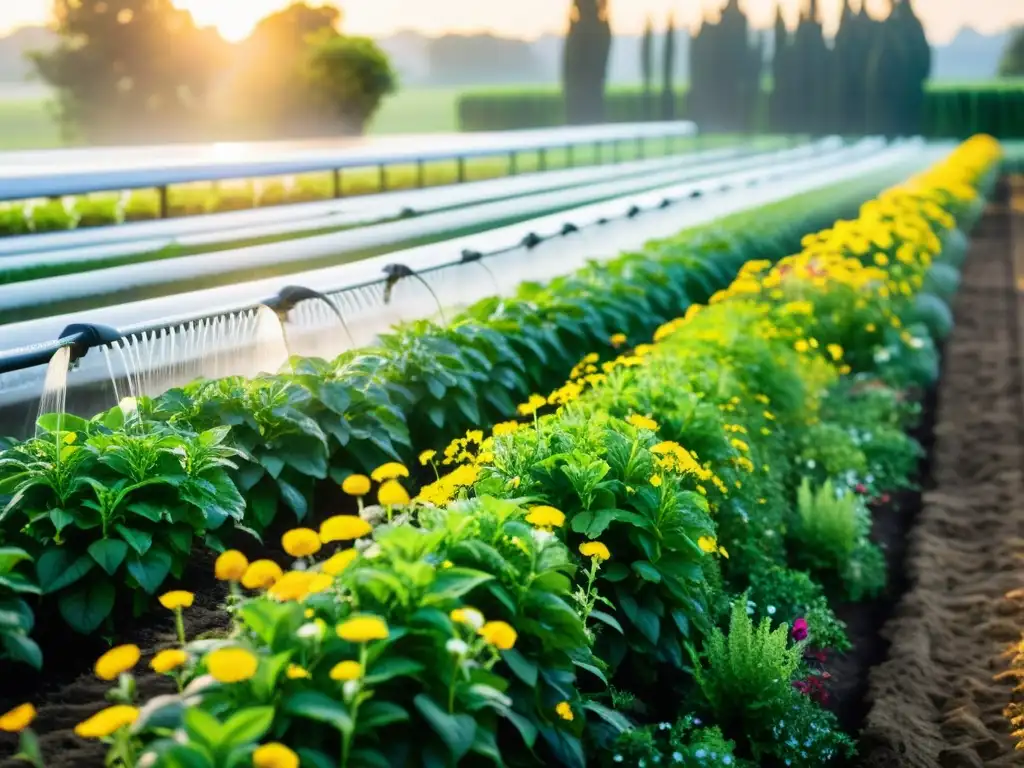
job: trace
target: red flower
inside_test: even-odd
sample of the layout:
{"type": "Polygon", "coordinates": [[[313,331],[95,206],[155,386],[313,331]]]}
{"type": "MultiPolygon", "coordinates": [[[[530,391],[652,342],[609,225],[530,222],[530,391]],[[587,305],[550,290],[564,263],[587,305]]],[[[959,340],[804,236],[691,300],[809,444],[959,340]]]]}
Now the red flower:
{"type": "Polygon", "coordinates": [[[867,488],[863,483],[858,483],[855,487],[855,491],[859,494],[863,495],[867,492],[867,488]]]}
{"type": "Polygon", "coordinates": [[[791,633],[794,640],[798,642],[805,640],[808,636],[808,625],[805,618],[799,618],[794,621],[791,633]]]}

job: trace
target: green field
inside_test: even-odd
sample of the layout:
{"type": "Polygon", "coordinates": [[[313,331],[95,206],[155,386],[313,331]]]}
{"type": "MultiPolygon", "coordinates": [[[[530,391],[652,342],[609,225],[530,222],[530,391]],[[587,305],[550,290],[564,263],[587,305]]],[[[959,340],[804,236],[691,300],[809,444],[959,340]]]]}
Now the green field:
{"type": "MultiPolygon", "coordinates": [[[[371,134],[384,134],[436,132],[448,132],[457,130],[456,104],[461,88],[456,87],[444,88],[405,89],[387,100],[371,126],[371,134]]],[[[47,101],[43,99],[19,99],[15,100],[0,100],[0,150],[39,149],[59,147],[63,144],[58,127],[50,114],[47,101]]]]}

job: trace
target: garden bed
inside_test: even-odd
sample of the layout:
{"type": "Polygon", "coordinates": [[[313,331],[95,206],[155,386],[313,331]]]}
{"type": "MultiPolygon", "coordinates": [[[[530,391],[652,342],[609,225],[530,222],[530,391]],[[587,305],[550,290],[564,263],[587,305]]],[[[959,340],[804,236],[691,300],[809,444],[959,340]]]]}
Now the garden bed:
{"type": "Polygon", "coordinates": [[[955,305],[956,326],[946,346],[943,376],[939,385],[932,472],[917,525],[909,537],[908,575],[912,585],[881,634],[890,644],[888,659],[870,672],[867,715],[858,764],[875,768],[953,768],[1020,763],[1003,709],[1011,701],[1013,678],[993,679],[1009,665],[1004,652],[1020,638],[1022,606],[1003,597],[1021,585],[1019,562],[1024,522],[1021,427],[1021,362],[1017,323],[1017,301],[1011,263],[1010,213],[1006,205],[993,204],[976,232],[955,305]]]}

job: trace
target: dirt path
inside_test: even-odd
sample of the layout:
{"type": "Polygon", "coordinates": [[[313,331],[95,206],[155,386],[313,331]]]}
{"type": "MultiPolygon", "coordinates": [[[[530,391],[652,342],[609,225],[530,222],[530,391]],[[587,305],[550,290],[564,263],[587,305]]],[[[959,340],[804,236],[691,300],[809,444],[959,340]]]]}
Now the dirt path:
{"type": "Polygon", "coordinates": [[[860,764],[866,768],[963,768],[1024,764],[1024,752],[1015,751],[1002,710],[1011,699],[1012,681],[993,682],[993,676],[1007,667],[1003,652],[1019,639],[1024,623],[1024,605],[1006,600],[1005,593],[1024,585],[1024,500],[1021,357],[1017,294],[1011,252],[1011,213],[1005,201],[992,204],[975,234],[955,307],[956,326],[947,344],[935,432],[931,490],[925,492],[918,526],[910,537],[908,567],[911,588],[882,632],[891,643],[888,660],[871,671],[868,696],[871,708],[863,732],[860,764]]]}

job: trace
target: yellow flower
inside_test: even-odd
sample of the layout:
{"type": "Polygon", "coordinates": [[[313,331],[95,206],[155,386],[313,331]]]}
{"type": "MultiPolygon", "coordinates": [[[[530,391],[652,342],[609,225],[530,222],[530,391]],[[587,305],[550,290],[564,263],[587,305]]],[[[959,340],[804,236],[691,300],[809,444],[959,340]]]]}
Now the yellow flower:
{"type": "Polygon", "coordinates": [[[267,594],[277,600],[284,602],[303,600],[308,595],[310,583],[315,578],[315,574],[309,571],[288,571],[268,589],[267,594]]]}
{"type": "Polygon", "coordinates": [[[873,258],[874,263],[881,268],[889,264],[889,259],[887,255],[882,253],[876,253],[873,258]]]}
{"type": "Polygon", "coordinates": [[[293,557],[305,557],[314,554],[320,550],[321,542],[316,532],[308,528],[297,528],[286,532],[282,537],[282,548],[293,557]]]}
{"type": "Polygon", "coordinates": [[[169,672],[185,664],[188,660],[188,655],[184,650],[178,649],[170,649],[161,651],[154,656],[150,663],[150,667],[156,672],[162,674],[169,672]]]}
{"type": "Polygon", "coordinates": [[[107,681],[111,681],[119,677],[119,675],[133,668],[140,659],[140,649],[135,645],[130,644],[116,647],[109,650],[100,657],[95,664],[94,671],[98,678],[107,681]]]}
{"type": "Polygon", "coordinates": [[[527,416],[532,416],[547,403],[547,399],[540,395],[532,393],[527,402],[518,406],[517,411],[520,415],[527,416]]]}
{"type": "Polygon", "coordinates": [[[281,568],[271,560],[264,559],[255,561],[248,566],[240,581],[246,589],[265,589],[273,585],[283,574],[281,568]]]}
{"type": "Polygon", "coordinates": [[[373,530],[371,525],[360,517],[353,515],[338,515],[327,519],[321,524],[319,533],[321,541],[325,543],[354,540],[370,534],[373,530]]]}
{"type": "Polygon", "coordinates": [[[478,630],[484,625],[485,621],[483,614],[478,610],[472,607],[465,607],[452,610],[450,613],[450,617],[453,622],[467,626],[474,630],[478,630]]]}
{"type": "Polygon", "coordinates": [[[794,342],[794,349],[799,353],[805,353],[809,350],[810,346],[806,340],[801,339],[794,342]]]}
{"type": "Polygon", "coordinates": [[[410,496],[404,487],[396,480],[387,480],[380,488],[378,492],[378,503],[384,506],[402,506],[410,503],[410,496]]]}
{"type": "Polygon", "coordinates": [[[332,586],[334,582],[333,576],[326,573],[318,573],[313,576],[309,583],[307,590],[309,594],[317,594],[326,590],[332,586]]]}
{"type": "Polygon", "coordinates": [[[616,333],[610,337],[609,341],[612,346],[617,347],[624,345],[627,341],[627,336],[623,333],[616,333]]]}
{"type": "Polygon", "coordinates": [[[718,551],[724,558],[729,559],[729,555],[727,551],[724,547],[719,546],[718,551]]]}
{"type": "Polygon", "coordinates": [[[487,643],[501,650],[509,650],[513,648],[517,639],[517,633],[510,625],[503,621],[491,621],[486,623],[478,630],[478,634],[483,637],[487,643]]]}
{"type": "Polygon", "coordinates": [[[396,462],[388,462],[376,468],[371,474],[371,478],[378,483],[403,477],[409,477],[409,471],[403,464],[396,462]]]}
{"type": "Polygon", "coordinates": [[[435,458],[436,454],[436,450],[426,450],[419,454],[419,462],[421,466],[425,466],[429,463],[435,458]]]}
{"type": "Polygon", "coordinates": [[[341,639],[354,643],[362,643],[374,640],[383,640],[389,636],[389,630],[385,620],[377,616],[369,615],[352,617],[336,627],[336,633],[341,639]]]}
{"type": "Polygon", "coordinates": [[[123,727],[130,725],[136,721],[139,715],[139,710],[133,706],[123,705],[115,705],[102,710],[76,726],[74,730],[79,737],[89,739],[100,739],[108,737],[123,727]]]}
{"type": "Polygon", "coordinates": [[[526,517],[526,521],[538,527],[545,528],[561,527],[565,521],[565,514],[553,507],[543,505],[532,507],[526,517]]]}
{"type": "Polygon", "coordinates": [[[360,474],[354,474],[346,477],[341,486],[344,493],[350,496],[359,497],[366,495],[370,490],[371,486],[370,479],[364,475],[360,474]]]}
{"type": "Polygon", "coordinates": [[[256,655],[244,648],[224,648],[213,651],[205,657],[205,661],[208,672],[217,681],[223,683],[235,683],[251,679],[256,673],[259,661],[256,655]]]}
{"type": "Polygon", "coordinates": [[[637,414],[632,414],[626,418],[627,423],[638,429],[645,429],[654,432],[658,430],[658,424],[651,418],[637,414]]]}
{"type": "Polygon", "coordinates": [[[68,445],[71,445],[75,443],[77,438],[77,434],[73,432],[69,432],[63,439],[63,442],[68,445]]]}
{"type": "Polygon", "coordinates": [[[285,745],[274,742],[259,746],[253,753],[253,768],[299,768],[300,762],[298,755],[285,745]]]}
{"type": "Polygon", "coordinates": [[[28,727],[32,722],[36,715],[36,708],[30,703],[25,703],[10,710],[0,717],[0,731],[11,733],[17,733],[28,727]]]}
{"type": "Polygon", "coordinates": [[[594,558],[600,561],[604,561],[610,559],[611,555],[606,545],[598,541],[589,541],[581,544],[579,548],[580,553],[584,556],[594,558]]]}
{"type": "Polygon", "coordinates": [[[509,421],[496,424],[495,425],[492,430],[492,434],[497,437],[512,434],[520,428],[520,424],[515,421],[509,421]]]}
{"type": "Polygon", "coordinates": [[[718,550],[717,542],[713,537],[703,536],[698,539],[698,545],[703,552],[708,553],[714,553],[718,550]]]}
{"type": "Polygon", "coordinates": [[[338,553],[322,563],[321,568],[323,572],[333,577],[338,575],[344,571],[358,556],[358,552],[354,549],[349,549],[338,553]]]}
{"type": "Polygon", "coordinates": [[[749,451],[749,447],[747,443],[737,438],[734,438],[730,440],[731,445],[737,450],[744,453],[749,451]]]}
{"type": "Polygon", "coordinates": [[[286,677],[289,679],[307,679],[311,677],[310,672],[301,666],[293,663],[289,665],[286,671],[286,677]]]}
{"type": "Polygon", "coordinates": [[[358,662],[349,660],[340,662],[331,669],[329,675],[332,680],[341,682],[359,679],[362,675],[361,665],[358,662]]]}
{"type": "Polygon", "coordinates": [[[653,487],[657,488],[661,487],[663,483],[663,477],[659,474],[654,474],[650,479],[650,483],[653,487]]]}
{"type": "Polygon", "coordinates": [[[556,705],[555,712],[562,719],[570,722],[574,720],[574,714],[570,704],[566,701],[562,701],[556,705]]]}
{"type": "Polygon", "coordinates": [[[840,345],[836,344],[828,344],[827,347],[827,351],[834,361],[838,361],[843,358],[844,350],[840,345]]]}
{"type": "Polygon", "coordinates": [[[192,606],[194,599],[194,594],[190,592],[182,590],[169,591],[158,598],[161,605],[169,610],[174,610],[188,608],[192,606]]]}
{"type": "Polygon", "coordinates": [[[244,554],[236,550],[227,550],[219,555],[215,564],[215,576],[218,580],[236,582],[240,581],[243,577],[249,565],[248,561],[244,554]]]}

